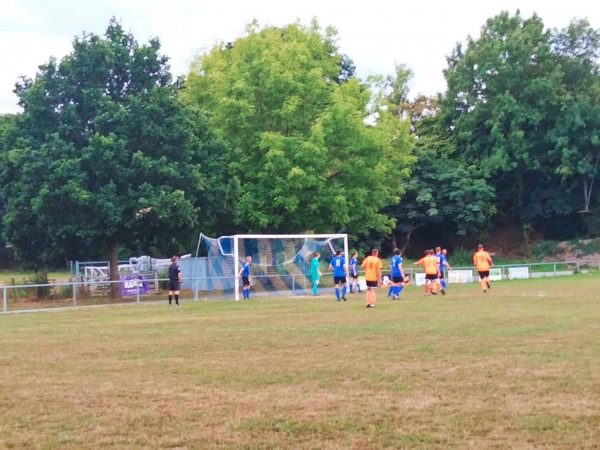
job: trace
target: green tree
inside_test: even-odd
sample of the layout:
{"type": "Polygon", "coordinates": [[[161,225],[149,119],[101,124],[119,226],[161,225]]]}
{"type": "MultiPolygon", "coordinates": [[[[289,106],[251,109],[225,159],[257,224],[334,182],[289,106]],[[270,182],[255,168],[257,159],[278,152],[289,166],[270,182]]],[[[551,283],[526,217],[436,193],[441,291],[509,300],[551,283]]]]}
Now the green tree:
{"type": "Polygon", "coordinates": [[[369,81],[377,101],[385,105],[385,109],[389,110],[391,114],[400,117],[404,115],[406,105],[410,103],[408,96],[410,88],[409,84],[414,76],[412,70],[405,65],[396,63],[395,66],[394,75],[380,76],[382,75],[370,76],[369,81]]]}
{"type": "Polygon", "coordinates": [[[282,232],[346,230],[351,233],[359,233],[370,229],[389,230],[393,223],[380,211],[385,205],[396,202],[400,193],[411,146],[408,125],[384,110],[374,111],[370,109],[371,92],[353,76],[352,63],[338,51],[335,30],[328,28],[323,33],[314,20],[309,27],[296,23],[281,28],[267,27],[260,29],[256,23],[249,25],[246,35],[231,43],[218,45],[194,60],[182,94],[186,102],[207,112],[211,123],[232,147],[230,176],[239,181],[242,191],[238,201],[237,222],[248,230],[282,232]],[[378,117],[374,124],[367,125],[368,117],[378,117]]]}
{"type": "Polygon", "coordinates": [[[460,43],[453,50],[444,73],[449,87],[441,102],[446,125],[456,137],[461,158],[478,169],[495,188],[499,210],[517,222],[533,220],[571,212],[571,201],[565,197],[555,170],[556,160],[549,151],[547,135],[560,111],[564,94],[563,72],[552,51],[549,31],[545,30],[542,20],[536,14],[525,20],[518,12],[513,16],[505,12],[488,20],[477,39],[469,37],[465,50],[460,43]]]}
{"type": "Polygon", "coordinates": [[[11,114],[0,114],[0,153],[3,153],[9,149],[13,146],[17,137],[17,128],[16,123],[17,119],[17,115],[11,114]]]}
{"type": "MultiPolygon", "coordinates": [[[[73,51],[58,63],[53,59],[40,67],[34,80],[25,78],[17,84],[16,93],[24,110],[18,122],[20,137],[13,148],[4,153],[0,166],[2,192],[6,200],[5,235],[20,259],[34,266],[42,266],[60,255],[76,255],[86,248],[109,255],[111,280],[118,280],[117,260],[120,246],[161,239],[160,250],[172,252],[178,249],[184,234],[198,226],[199,216],[212,217],[227,213],[231,209],[220,201],[208,204],[227,189],[219,182],[226,155],[222,145],[210,137],[203,117],[182,104],[168,70],[167,57],[160,54],[160,42],[155,38],[141,45],[113,19],[102,37],[87,33],[73,41],[73,51]]],[[[118,286],[113,284],[113,296],[120,296],[118,286]]]]}
{"type": "MultiPolygon", "coordinates": [[[[478,172],[474,167],[464,164],[460,158],[456,157],[456,144],[452,134],[443,129],[439,115],[427,114],[416,123],[416,132],[418,136],[414,152],[416,159],[401,202],[396,206],[389,208],[389,213],[396,218],[396,227],[394,231],[394,247],[399,243],[404,252],[409,245],[414,233],[423,228],[438,228],[440,237],[444,231],[461,236],[471,233],[478,233],[487,225],[495,212],[494,199],[494,190],[478,172]]],[[[417,107],[423,103],[419,99],[417,107]]]]}
{"type": "MultiPolygon", "coordinates": [[[[600,66],[598,62],[600,57],[600,30],[592,28],[587,20],[575,20],[564,30],[554,30],[551,40],[554,54],[564,73],[563,81],[566,93],[561,99],[561,108],[554,127],[549,132],[549,141],[554,144],[553,154],[558,158],[557,171],[560,175],[563,186],[572,187],[581,200],[575,203],[584,217],[594,213],[591,208],[594,202],[594,185],[600,173],[600,66]]],[[[595,221],[587,221],[589,225],[595,221]]],[[[597,233],[598,229],[590,231],[597,233]]]]}
{"type": "MultiPolygon", "coordinates": [[[[2,157],[6,151],[14,146],[17,136],[17,125],[16,127],[17,116],[13,114],[0,114],[0,161],[2,161],[2,157]]],[[[6,248],[6,243],[2,233],[3,227],[0,219],[0,257],[7,258],[9,257],[9,253],[6,248]]],[[[4,216],[6,209],[6,200],[1,190],[0,191],[0,218],[4,216]]]]}

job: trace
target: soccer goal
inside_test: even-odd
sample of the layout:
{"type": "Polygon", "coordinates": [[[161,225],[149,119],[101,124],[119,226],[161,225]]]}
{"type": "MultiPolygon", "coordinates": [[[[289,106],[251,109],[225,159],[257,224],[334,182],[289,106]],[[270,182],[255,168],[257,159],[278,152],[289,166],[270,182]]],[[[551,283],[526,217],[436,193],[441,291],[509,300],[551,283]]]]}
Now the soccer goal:
{"type": "MultiPolygon", "coordinates": [[[[237,275],[247,256],[252,256],[252,264],[250,272],[250,279],[252,295],[278,294],[285,295],[306,293],[312,286],[309,273],[310,263],[315,251],[319,251],[321,255],[320,262],[320,271],[327,276],[329,264],[336,251],[343,251],[348,259],[348,239],[346,234],[312,234],[278,235],[266,234],[264,235],[239,235],[211,238],[201,235],[199,242],[203,241],[206,247],[208,263],[207,276],[211,283],[211,289],[226,292],[232,290],[235,299],[239,301],[241,286],[237,275]]],[[[328,282],[331,277],[327,277],[323,281],[328,282]]]]}

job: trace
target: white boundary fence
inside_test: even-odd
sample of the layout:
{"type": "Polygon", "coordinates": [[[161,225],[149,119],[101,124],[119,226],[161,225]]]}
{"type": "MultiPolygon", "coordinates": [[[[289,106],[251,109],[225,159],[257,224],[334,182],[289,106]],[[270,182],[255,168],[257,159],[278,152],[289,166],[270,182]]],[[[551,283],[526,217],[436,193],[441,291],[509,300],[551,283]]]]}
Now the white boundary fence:
{"type": "MultiPolygon", "coordinates": [[[[104,281],[99,282],[89,281],[82,281],[46,284],[28,284],[0,286],[2,298],[2,313],[52,309],[113,303],[109,300],[92,296],[95,291],[94,283],[105,285],[112,283],[118,283],[129,289],[130,295],[123,298],[122,303],[138,303],[152,301],[166,302],[166,294],[153,289],[143,295],[143,282],[128,279],[114,282],[104,281]],[[13,298],[25,296],[36,297],[40,289],[50,295],[46,299],[24,303],[8,301],[13,298]]],[[[511,265],[499,265],[491,268],[490,273],[491,280],[503,280],[571,275],[575,273],[600,269],[600,260],[579,260],[581,261],[538,263],[511,265]]],[[[203,291],[202,286],[207,286],[212,279],[200,276],[195,272],[190,257],[189,267],[181,261],[181,265],[184,282],[182,289],[187,296],[181,295],[180,300],[216,299],[235,299],[234,289],[224,292],[203,291]]],[[[449,283],[465,283],[478,281],[477,271],[472,267],[456,267],[445,273],[449,283]]],[[[408,267],[404,269],[414,284],[421,285],[424,277],[422,270],[408,267]]],[[[319,289],[332,286],[331,274],[324,272],[319,289]]],[[[153,281],[157,284],[168,280],[155,278],[153,281]]],[[[297,287],[299,291],[307,289],[299,284],[297,287]]],[[[269,295],[267,291],[257,295],[269,295]]],[[[384,268],[385,276],[388,268],[384,268]]]]}
{"type": "MultiPolygon", "coordinates": [[[[557,276],[569,275],[590,270],[600,269],[600,260],[577,260],[579,261],[559,262],[495,265],[490,268],[490,280],[495,281],[534,278],[557,276]]],[[[449,283],[466,283],[480,281],[475,267],[453,267],[452,270],[445,269],[445,277],[449,283]]],[[[404,270],[409,276],[412,282],[419,286],[424,284],[424,276],[423,269],[408,267],[404,270]]]]}

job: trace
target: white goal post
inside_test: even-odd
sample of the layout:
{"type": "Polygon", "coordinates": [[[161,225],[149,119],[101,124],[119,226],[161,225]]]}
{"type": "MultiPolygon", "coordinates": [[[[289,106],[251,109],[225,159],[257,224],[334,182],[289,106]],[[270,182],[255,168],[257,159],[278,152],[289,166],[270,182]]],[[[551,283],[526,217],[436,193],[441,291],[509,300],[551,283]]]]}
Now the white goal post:
{"type": "MultiPolygon", "coordinates": [[[[232,236],[233,242],[233,259],[236,264],[235,274],[236,278],[247,256],[251,256],[253,260],[250,275],[253,294],[264,292],[269,293],[304,292],[309,288],[308,281],[308,270],[314,252],[319,251],[322,255],[320,265],[324,268],[328,267],[330,259],[335,255],[336,251],[343,251],[347,261],[349,260],[348,234],[241,234],[232,236]]],[[[240,283],[237,278],[234,283],[235,301],[240,299],[240,283]]]]}

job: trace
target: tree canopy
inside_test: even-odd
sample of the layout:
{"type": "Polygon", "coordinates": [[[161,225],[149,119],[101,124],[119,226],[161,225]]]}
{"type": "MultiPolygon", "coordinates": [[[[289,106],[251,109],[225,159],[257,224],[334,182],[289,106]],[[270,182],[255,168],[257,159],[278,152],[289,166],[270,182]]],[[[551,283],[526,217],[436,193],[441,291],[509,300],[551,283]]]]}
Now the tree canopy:
{"type": "Polygon", "coordinates": [[[206,112],[211,124],[231,146],[230,176],[238,180],[242,188],[237,207],[237,223],[248,230],[282,232],[345,230],[354,234],[369,229],[389,230],[392,223],[381,208],[398,201],[409,160],[411,141],[407,124],[380,107],[375,112],[370,108],[371,92],[352,73],[347,57],[338,52],[335,29],[327,28],[323,33],[315,21],[309,27],[295,23],[284,27],[259,27],[255,22],[248,27],[247,35],[230,43],[217,45],[207,53],[196,58],[181,95],[186,102],[206,112]],[[369,125],[367,120],[375,115],[377,119],[369,125]]]}
{"type": "Polygon", "coordinates": [[[87,33],[73,41],[73,51],[59,62],[53,59],[40,67],[35,79],[24,78],[17,86],[16,91],[24,111],[17,120],[18,138],[14,146],[3,153],[0,165],[0,175],[6,210],[3,219],[5,236],[21,260],[33,266],[42,266],[61,255],[78,255],[82,250],[89,249],[110,255],[112,279],[118,279],[116,271],[119,245],[137,245],[141,242],[163,251],[176,252],[187,230],[197,229],[199,214],[220,215],[221,202],[213,201],[221,182],[223,146],[210,136],[202,116],[185,107],[178,98],[176,86],[172,81],[166,57],[160,54],[160,42],[154,38],[147,44],[139,44],[131,34],[124,32],[120,24],[112,20],[103,37],[87,33]]]}
{"type": "Polygon", "coordinates": [[[486,229],[491,218],[496,212],[493,201],[495,194],[493,187],[472,167],[455,156],[456,145],[452,134],[447,132],[440,124],[440,115],[425,115],[418,120],[416,127],[418,137],[415,150],[416,161],[411,170],[411,175],[401,202],[397,205],[389,207],[388,213],[397,218],[395,233],[403,252],[410,243],[412,235],[418,230],[424,228],[440,230],[436,233],[438,241],[436,245],[441,243],[441,239],[453,234],[464,236],[470,233],[477,234],[486,229]]]}
{"type": "Polygon", "coordinates": [[[458,43],[448,59],[448,67],[444,73],[449,86],[441,101],[445,124],[456,136],[460,158],[477,167],[496,191],[498,211],[514,223],[533,222],[548,225],[549,218],[572,217],[577,210],[590,211],[593,183],[598,175],[598,58],[599,46],[598,31],[591,28],[586,21],[574,21],[566,30],[548,30],[537,15],[524,19],[518,11],[514,16],[505,12],[488,20],[478,38],[469,38],[465,49],[458,43]]]}

